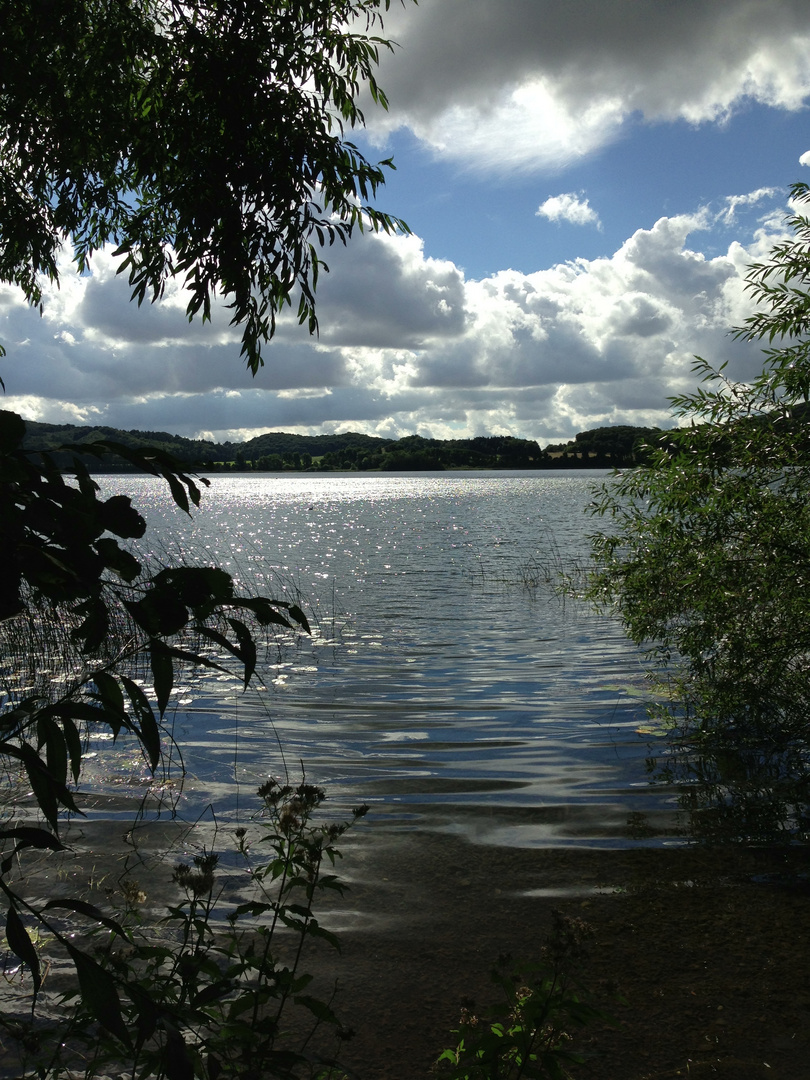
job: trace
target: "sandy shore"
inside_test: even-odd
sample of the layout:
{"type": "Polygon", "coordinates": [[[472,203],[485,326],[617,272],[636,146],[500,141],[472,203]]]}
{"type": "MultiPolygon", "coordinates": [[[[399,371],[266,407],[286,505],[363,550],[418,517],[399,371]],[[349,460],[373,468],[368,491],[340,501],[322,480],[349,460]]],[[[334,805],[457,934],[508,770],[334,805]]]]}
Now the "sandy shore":
{"type": "Polygon", "coordinates": [[[587,1029],[578,1042],[596,1057],[574,1075],[599,1080],[622,1080],[705,1075],[800,1080],[810,1076],[810,983],[807,976],[809,897],[794,875],[802,870],[803,854],[683,847],[619,850],[497,848],[438,833],[377,834],[358,831],[347,845],[343,869],[352,889],[332,917],[340,931],[344,949],[338,958],[321,956],[320,970],[340,978],[339,1010],[358,1031],[342,1056],[362,1080],[413,1080],[426,1076],[458,1018],[460,1002],[469,997],[481,1005],[494,997],[488,972],[501,953],[534,960],[552,925],[554,909],[586,920],[595,930],[580,977],[597,1002],[615,1016],[619,1026],[587,1029]]]}
{"type": "MultiPolygon", "coordinates": [[[[597,1025],[584,1030],[577,1043],[595,1056],[573,1074],[577,1080],[656,1080],[674,1077],[728,1076],[738,1080],[810,1080],[810,978],[807,973],[810,908],[804,851],[724,849],[679,845],[629,849],[573,847],[516,848],[475,843],[454,832],[378,820],[363,823],[342,839],[338,872],[351,891],[318,907],[322,923],[340,935],[340,954],[321,943],[305,959],[304,969],[317,974],[313,991],[327,997],[337,979],[336,1011],[356,1032],[341,1057],[359,1080],[422,1080],[442,1049],[451,1044],[462,1001],[472,999],[481,1007],[494,999],[489,971],[502,953],[527,961],[536,960],[553,924],[554,909],[587,921],[594,931],[579,977],[597,1005],[614,1014],[618,1026],[597,1025]]],[[[77,853],[61,868],[44,858],[38,880],[44,894],[82,895],[104,904],[105,892],[133,862],[132,845],[123,839],[120,822],[76,825],[77,853]]],[[[170,900],[172,864],[202,836],[168,821],[145,829],[154,862],[143,869],[151,906],[170,900]]]]}

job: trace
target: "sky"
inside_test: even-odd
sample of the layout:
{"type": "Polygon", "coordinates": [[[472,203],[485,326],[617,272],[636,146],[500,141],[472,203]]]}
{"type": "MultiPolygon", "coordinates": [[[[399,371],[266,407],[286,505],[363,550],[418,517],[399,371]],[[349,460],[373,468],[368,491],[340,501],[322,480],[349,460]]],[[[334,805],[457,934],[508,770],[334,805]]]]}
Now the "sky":
{"type": "Polygon", "coordinates": [[[789,184],[810,178],[810,4],[801,0],[429,0],[401,6],[394,0],[384,29],[398,47],[382,56],[379,79],[391,103],[387,113],[365,102],[367,128],[352,137],[374,161],[393,155],[397,167],[376,200],[379,207],[408,221],[409,236],[357,235],[345,250],[330,250],[318,291],[319,336],[313,340],[292,318],[283,318],[255,379],[239,359],[239,335],[219,308],[211,324],[188,323],[179,282],[155,306],[135,306],[109,249],[96,253],[91,275],[75,275],[66,249],[60,289],[47,288],[42,317],[14,290],[0,285],[0,339],[5,345],[5,405],[36,421],[109,425],[237,442],[271,430],[314,434],[353,431],[393,438],[414,434],[443,439],[506,433],[548,444],[605,424],[673,426],[668,398],[694,388],[693,357],[698,354],[740,380],[753,377],[762,363],[758,345],[736,343],[728,333],[752,311],[744,288],[746,269],[784,236],[789,184]]]}

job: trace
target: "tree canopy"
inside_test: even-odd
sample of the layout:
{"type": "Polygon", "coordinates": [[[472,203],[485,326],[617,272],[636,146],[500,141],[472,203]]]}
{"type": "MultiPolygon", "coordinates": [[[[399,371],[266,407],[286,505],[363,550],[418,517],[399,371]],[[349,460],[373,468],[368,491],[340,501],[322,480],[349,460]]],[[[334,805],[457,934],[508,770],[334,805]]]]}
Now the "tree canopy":
{"type": "Polygon", "coordinates": [[[750,268],[746,284],[759,309],[734,333],[738,339],[767,341],[762,372],[751,384],[736,382],[701,358],[694,367],[703,382],[694,393],[672,399],[681,426],[651,442],[649,463],[602,486],[594,511],[611,519],[609,527],[594,537],[594,565],[589,578],[590,598],[618,612],[634,641],[648,643],[655,661],[670,665],[670,695],[662,710],[700,751],[690,775],[711,783],[718,813],[725,814],[733,803],[744,804],[747,836],[761,836],[773,827],[808,830],[810,742],[806,725],[810,706],[810,467],[807,404],[810,388],[810,186],[798,183],[790,190],[795,211],[787,220],[793,236],[773,249],[767,260],[750,268]],[[783,806],[764,810],[762,776],[753,778],[754,767],[781,784],[783,806]],[[786,780],[801,782],[788,798],[786,780]]]}
{"type": "Polygon", "coordinates": [[[84,273],[95,250],[114,243],[138,304],[161,297],[168,279],[178,276],[190,292],[187,314],[209,320],[214,296],[222,296],[242,330],[242,353],[254,374],[262,362],[261,347],[273,334],[279,309],[297,302],[299,321],[316,332],[315,295],[323,246],[346,241],[354,229],[397,230],[407,226],[371,205],[391,161],[371,164],[345,134],[365,121],[357,99],[364,88],[378,105],[387,105],[374,75],[380,49],[392,46],[377,33],[388,0],[0,0],[0,280],[20,286],[31,304],[42,304],[42,278],[59,281],[58,253],[64,238],[72,244],[76,266],[84,273]]]}

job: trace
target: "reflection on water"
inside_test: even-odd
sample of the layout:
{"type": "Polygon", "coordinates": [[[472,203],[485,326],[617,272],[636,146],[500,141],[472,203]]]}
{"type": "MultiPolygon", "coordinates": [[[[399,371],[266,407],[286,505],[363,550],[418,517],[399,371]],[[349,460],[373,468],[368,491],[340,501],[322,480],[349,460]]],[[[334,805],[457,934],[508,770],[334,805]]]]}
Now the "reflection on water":
{"type": "Polygon", "coordinates": [[[647,767],[655,781],[677,791],[685,833],[693,838],[715,843],[747,843],[762,844],[806,842],[810,839],[810,751],[804,721],[799,728],[780,725],[779,718],[771,714],[763,718],[750,715],[718,726],[687,716],[657,757],[650,757],[647,767]]]}
{"type": "MultiPolygon", "coordinates": [[[[191,523],[172,509],[169,495],[151,478],[104,478],[105,488],[131,491],[163,548],[221,562],[236,576],[275,596],[301,596],[315,618],[312,640],[268,643],[263,687],[242,693],[237,679],[203,678],[182,688],[172,722],[188,773],[182,796],[184,814],[194,814],[211,801],[220,815],[233,813],[254,786],[285,769],[328,787],[331,800],[343,806],[365,800],[393,827],[407,827],[415,820],[502,844],[647,844],[673,833],[673,791],[647,783],[648,738],[639,735],[647,686],[639,656],[616,623],[556,597],[543,578],[587,558],[590,521],[583,512],[595,474],[444,474],[434,475],[303,475],[215,477],[191,523]]],[[[110,789],[112,778],[101,755],[94,784],[99,792],[110,789]]]]}

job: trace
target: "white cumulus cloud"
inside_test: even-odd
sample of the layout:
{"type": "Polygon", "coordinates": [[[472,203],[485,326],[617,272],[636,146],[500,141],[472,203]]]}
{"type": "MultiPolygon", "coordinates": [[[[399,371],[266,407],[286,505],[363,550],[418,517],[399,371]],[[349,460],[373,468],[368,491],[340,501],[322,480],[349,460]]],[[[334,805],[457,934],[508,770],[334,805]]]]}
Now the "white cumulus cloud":
{"type": "Polygon", "coordinates": [[[590,206],[588,199],[574,193],[564,193],[547,199],[539,206],[536,215],[558,223],[562,221],[577,225],[594,225],[601,229],[601,224],[598,213],[590,206]]]}
{"type": "Polygon", "coordinates": [[[427,258],[419,238],[365,235],[339,253],[333,272],[321,281],[321,336],[311,340],[291,317],[283,321],[255,380],[238,361],[238,343],[224,342],[218,326],[188,330],[181,303],[143,307],[130,322],[127,285],[102,260],[99,274],[64,281],[62,291],[47,289],[44,319],[21,305],[11,289],[0,295],[0,337],[10,350],[3,373],[8,393],[5,404],[32,419],[96,423],[193,435],[206,431],[220,438],[273,429],[310,431],[356,430],[393,435],[418,432],[439,437],[506,432],[548,443],[602,424],[668,424],[667,397],[692,389],[694,353],[718,364],[728,360],[731,377],[751,378],[762,364],[757,346],[733,341],[727,331],[751,310],[744,288],[745,267],[769,248],[783,226],[761,224],[752,244],[732,243],[726,251],[709,258],[690,246],[690,238],[710,226],[715,216],[703,210],[662,218],[649,229],[639,229],[609,256],[562,263],[529,274],[507,269],[475,282],[450,262],[427,258]],[[103,333],[97,327],[103,311],[111,313],[103,333]]]}

